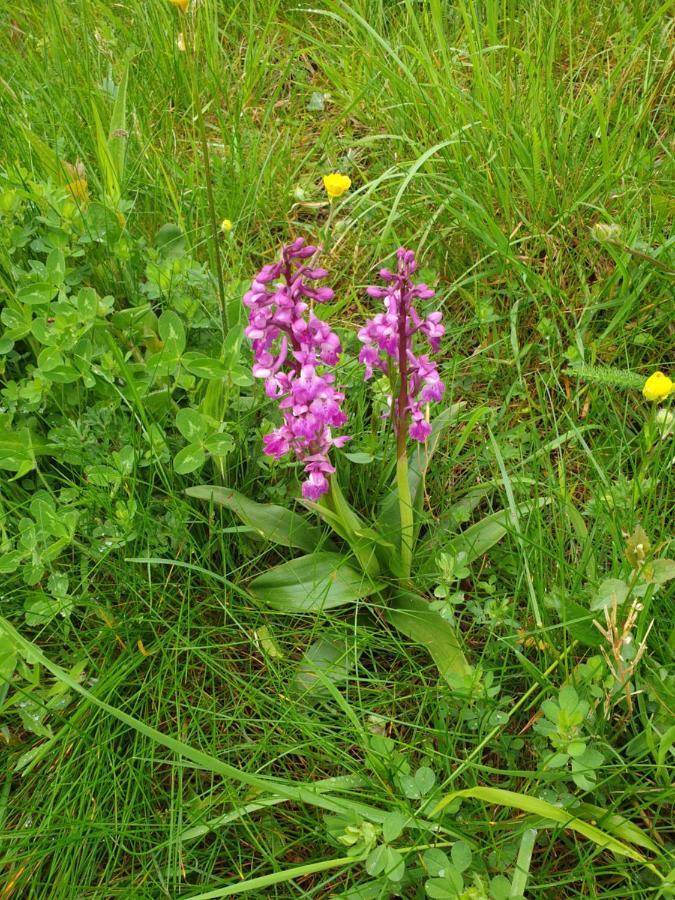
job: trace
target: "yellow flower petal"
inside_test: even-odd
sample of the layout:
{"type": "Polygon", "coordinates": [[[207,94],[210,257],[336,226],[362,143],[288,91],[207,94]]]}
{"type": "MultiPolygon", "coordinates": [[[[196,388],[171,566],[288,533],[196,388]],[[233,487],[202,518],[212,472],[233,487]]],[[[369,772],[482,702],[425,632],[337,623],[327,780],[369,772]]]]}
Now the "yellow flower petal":
{"type": "Polygon", "coordinates": [[[351,184],[351,180],[348,176],[337,173],[328,174],[323,176],[323,185],[330,199],[338,198],[350,188],[351,184]]]}
{"type": "Polygon", "coordinates": [[[232,221],[226,218],[221,222],[221,231],[226,234],[232,231],[233,227],[232,221]]]}
{"type": "Polygon", "coordinates": [[[170,3],[178,8],[181,12],[185,13],[187,11],[189,4],[189,0],[169,0],[170,3]]]}
{"type": "Polygon", "coordinates": [[[671,379],[662,372],[658,371],[650,376],[645,383],[643,389],[643,396],[650,401],[660,401],[666,399],[675,389],[675,385],[671,379]]]}

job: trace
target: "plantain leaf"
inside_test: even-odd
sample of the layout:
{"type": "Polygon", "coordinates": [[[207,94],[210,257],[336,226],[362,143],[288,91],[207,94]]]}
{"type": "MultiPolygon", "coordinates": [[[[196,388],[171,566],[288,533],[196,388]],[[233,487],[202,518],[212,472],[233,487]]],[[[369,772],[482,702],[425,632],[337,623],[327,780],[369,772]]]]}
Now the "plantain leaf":
{"type": "Polygon", "coordinates": [[[316,552],[289,561],[271,569],[249,582],[249,591],[256,598],[278,610],[298,612],[315,612],[351,603],[382,589],[383,585],[375,583],[348,565],[341,554],[326,552],[316,552]]]}
{"type": "MultiPolygon", "coordinates": [[[[453,792],[445,796],[430,814],[435,815],[457,798],[469,798],[483,801],[489,804],[505,806],[545,819],[550,820],[585,837],[604,849],[608,849],[618,855],[625,856],[642,863],[647,863],[647,859],[638,851],[611,834],[548,802],[522,793],[496,788],[480,786],[453,792]]],[[[593,821],[610,814],[600,808],[593,806],[593,821]]],[[[621,836],[635,844],[632,829],[621,828],[621,836]]],[[[642,835],[641,846],[650,846],[644,843],[647,838],[642,835]]],[[[615,823],[611,826],[616,830],[615,823]]]]}
{"type": "Polygon", "coordinates": [[[452,624],[429,606],[428,602],[418,595],[403,591],[397,591],[392,597],[383,612],[387,621],[413,641],[423,645],[428,651],[443,678],[453,687],[471,673],[471,669],[465,657],[452,624]]]}
{"type": "Polygon", "coordinates": [[[262,537],[269,541],[291,548],[295,547],[310,552],[314,551],[324,540],[320,529],[311,525],[300,515],[277,505],[258,503],[232,489],[219,486],[199,485],[187,489],[186,493],[190,496],[227,507],[262,537]]]}

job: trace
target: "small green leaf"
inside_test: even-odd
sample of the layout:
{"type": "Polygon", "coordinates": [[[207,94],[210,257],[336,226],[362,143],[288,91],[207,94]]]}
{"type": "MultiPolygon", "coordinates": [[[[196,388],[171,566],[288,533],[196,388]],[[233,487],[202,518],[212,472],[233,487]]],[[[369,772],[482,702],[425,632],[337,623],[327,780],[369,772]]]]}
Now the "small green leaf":
{"type": "Polygon", "coordinates": [[[51,347],[45,347],[38,355],[37,360],[38,366],[43,373],[47,373],[51,370],[63,364],[63,355],[58,349],[51,347]]]}
{"type": "Polygon", "coordinates": [[[384,871],[387,861],[387,846],[383,844],[374,848],[369,854],[366,860],[365,866],[367,873],[373,877],[380,875],[384,871]]]}
{"type": "Polygon", "coordinates": [[[164,352],[169,355],[173,356],[175,355],[180,356],[185,348],[186,338],[184,326],[182,321],[178,314],[172,310],[165,310],[159,318],[158,327],[160,336],[165,345],[164,352]]]}
{"type": "Polygon", "coordinates": [[[429,879],[425,883],[425,889],[428,897],[434,900],[459,900],[460,895],[464,888],[464,883],[461,875],[451,864],[447,869],[443,877],[429,879]]]}
{"type": "Polygon", "coordinates": [[[248,588],[254,597],[278,610],[298,612],[315,612],[355,602],[381,589],[382,585],[376,584],[347,564],[344,557],[339,554],[327,552],[317,552],[295,559],[271,569],[251,581],[248,588]]]}
{"type": "Polygon", "coordinates": [[[64,279],[66,266],[65,263],[65,258],[62,250],[55,248],[48,254],[46,262],[46,274],[52,284],[57,287],[61,285],[64,279]]]}
{"type": "Polygon", "coordinates": [[[405,861],[400,851],[387,846],[386,860],[383,874],[391,881],[395,883],[400,882],[405,873],[405,861]]]}
{"type": "Polygon", "coordinates": [[[440,849],[433,848],[426,851],[423,857],[423,861],[428,874],[432,877],[436,877],[443,878],[450,864],[449,858],[445,852],[440,849]]]}
{"type": "Polygon", "coordinates": [[[203,448],[200,444],[193,443],[188,445],[177,453],[173,462],[174,470],[179,474],[187,474],[200,468],[207,457],[203,448]]]}
{"type": "Polygon", "coordinates": [[[230,434],[223,432],[214,432],[205,439],[204,444],[205,449],[212,455],[218,457],[223,457],[232,451],[235,446],[234,440],[230,434]]]}
{"type": "Polygon", "coordinates": [[[590,605],[590,610],[595,611],[610,608],[615,603],[620,607],[625,601],[629,592],[629,587],[622,579],[610,578],[603,581],[600,585],[597,593],[590,605]]]}
{"type": "Polygon", "coordinates": [[[353,665],[353,656],[346,641],[342,640],[331,640],[320,636],[306,649],[293,681],[294,687],[301,692],[316,696],[328,693],[328,688],[322,679],[326,678],[333,683],[338,683],[346,679],[353,665]]]}
{"type": "Polygon", "coordinates": [[[53,299],[57,292],[57,287],[48,282],[32,282],[34,283],[24,285],[17,290],[16,294],[16,298],[19,302],[31,305],[46,305],[53,299]]]}
{"type": "Polygon", "coordinates": [[[374,877],[381,874],[394,883],[401,880],[405,872],[405,862],[400,852],[383,844],[376,847],[371,851],[366,860],[365,867],[368,874],[374,877]]]}
{"type": "Polygon", "coordinates": [[[57,384],[70,384],[80,379],[81,375],[72,365],[65,364],[63,365],[58,365],[43,373],[48,380],[57,384]]]}
{"type": "Polygon", "coordinates": [[[661,585],[675,578],[675,561],[667,558],[654,560],[649,568],[649,580],[656,584],[661,585]]]}
{"type": "Polygon", "coordinates": [[[464,841],[458,841],[451,847],[451,855],[453,863],[456,869],[461,873],[465,871],[471,866],[472,854],[470,847],[464,841]]]}
{"type": "Polygon", "coordinates": [[[432,769],[426,766],[421,766],[416,772],[414,778],[420,793],[420,796],[423,797],[430,792],[436,782],[436,777],[432,769]]]}
{"type": "Polygon", "coordinates": [[[344,454],[347,459],[356,464],[363,465],[371,464],[374,460],[374,458],[371,454],[363,452],[350,452],[344,454]]]}
{"type": "Polygon", "coordinates": [[[14,550],[0,556],[0,574],[10,574],[16,571],[24,558],[28,555],[25,551],[14,550]]]}
{"type": "Polygon", "coordinates": [[[593,625],[594,617],[588,609],[568,598],[563,598],[561,602],[561,617],[566,628],[573,638],[590,647],[599,647],[603,640],[602,636],[597,628],[593,625]]]}
{"type": "Polygon", "coordinates": [[[512,896],[511,889],[511,884],[508,878],[503,875],[496,875],[489,883],[490,900],[507,900],[512,896]]]}
{"type": "Polygon", "coordinates": [[[176,415],[176,426],[184,438],[191,443],[199,440],[208,432],[208,424],[203,416],[198,410],[188,407],[179,410],[176,415]]]}
{"type": "Polygon", "coordinates": [[[171,259],[178,258],[184,255],[186,251],[186,241],[185,236],[181,228],[177,225],[173,223],[167,223],[160,228],[155,238],[155,245],[160,255],[164,259],[171,259]]]}
{"type": "Polygon", "coordinates": [[[47,624],[59,615],[68,616],[72,608],[72,603],[68,597],[53,598],[42,592],[36,592],[28,596],[24,604],[24,611],[26,622],[29,626],[39,626],[47,624]]]}
{"type": "Polygon", "coordinates": [[[207,379],[221,379],[225,377],[229,374],[228,368],[220,361],[197,352],[192,351],[184,354],[181,358],[181,363],[189,372],[197,377],[207,379]]]}
{"type": "Polygon", "coordinates": [[[389,843],[397,839],[402,833],[405,827],[407,819],[399,810],[394,810],[385,817],[382,823],[382,832],[384,840],[389,843]]]}

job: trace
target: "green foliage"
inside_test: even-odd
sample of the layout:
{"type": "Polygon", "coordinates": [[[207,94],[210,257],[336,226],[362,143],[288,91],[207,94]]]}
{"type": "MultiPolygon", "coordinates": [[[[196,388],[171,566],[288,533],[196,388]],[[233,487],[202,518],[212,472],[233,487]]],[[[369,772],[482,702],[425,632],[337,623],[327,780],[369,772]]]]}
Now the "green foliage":
{"type": "Polygon", "coordinates": [[[191,2],[186,14],[167,2],[8,4],[0,13],[0,160],[0,754],[4,774],[0,797],[0,883],[13,897],[156,896],[392,897],[657,896],[672,888],[671,835],[675,630],[672,624],[672,400],[648,405],[640,394],[646,378],[658,369],[672,376],[672,154],[668,144],[672,43],[665,2],[409,3],[329,0],[318,9],[191,2]],[[302,507],[295,473],[261,455],[261,436],[272,427],[271,407],[250,376],[240,301],[251,275],[286,238],[301,234],[321,243],[338,292],[327,313],[352,359],[358,329],[372,308],[362,289],[398,244],[415,247],[449,325],[440,359],[449,410],[408,468],[416,539],[411,579],[400,562],[399,515],[383,378],[365,388],[357,367],[345,362],[336,373],[347,392],[353,443],[335,457],[341,488],[324,507],[302,507]],[[339,556],[304,564],[283,609],[251,593],[258,578],[314,553],[339,556]],[[332,170],[350,174],[353,189],[328,211],[320,176],[332,170]],[[346,602],[327,606],[335,571],[338,595],[346,602]],[[297,610],[311,593],[315,611],[297,610]]]}

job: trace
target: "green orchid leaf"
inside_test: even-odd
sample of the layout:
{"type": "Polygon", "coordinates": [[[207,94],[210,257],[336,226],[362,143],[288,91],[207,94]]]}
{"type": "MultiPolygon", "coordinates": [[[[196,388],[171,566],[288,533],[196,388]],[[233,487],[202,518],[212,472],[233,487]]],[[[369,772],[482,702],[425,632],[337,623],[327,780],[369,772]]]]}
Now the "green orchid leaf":
{"type": "Polygon", "coordinates": [[[321,530],[311,525],[301,515],[276,505],[258,503],[232,489],[219,486],[200,485],[188,488],[186,492],[189,496],[227,507],[260,536],[269,541],[291,548],[298,548],[310,553],[325,542],[321,530]]]}
{"type": "Polygon", "coordinates": [[[353,603],[382,589],[383,585],[371,581],[368,577],[349,566],[344,556],[329,552],[316,552],[290,561],[273,568],[249,582],[249,591],[257,599],[276,609],[289,612],[315,612],[353,603]]]}
{"type": "MultiPolygon", "coordinates": [[[[522,793],[497,788],[479,787],[455,791],[445,796],[434,809],[431,814],[436,815],[454,800],[458,798],[476,799],[492,805],[506,806],[556,823],[564,828],[570,829],[592,841],[602,848],[643,863],[647,862],[646,858],[633,847],[616,837],[609,830],[604,830],[561,808],[541,799],[522,793]]],[[[607,813],[600,808],[594,807],[593,821],[601,820],[607,813]]],[[[630,832],[622,830],[623,839],[635,843],[632,837],[628,837],[630,832]]],[[[644,846],[644,835],[640,845],[644,846]]],[[[611,826],[616,831],[615,823],[611,826]]]]}
{"type": "Polygon", "coordinates": [[[379,559],[386,558],[394,547],[384,540],[374,529],[367,525],[346,500],[339,486],[336,476],[332,476],[330,490],[320,503],[306,500],[301,501],[303,505],[317,514],[348,544],[364,572],[371,577],[377,576],[380,571],[379,559]]]}
{"type": "Polygon", "coordinates": [[[453,687],[471,674],[471,668],[466,659],[452,624],[429,606],[428,602],[418,595],[399,590],[393,596],[384,612],[385,619],[398,630],[416,643],[422,644],[427,650],[434,661],[441,675],[453,687]]]}

